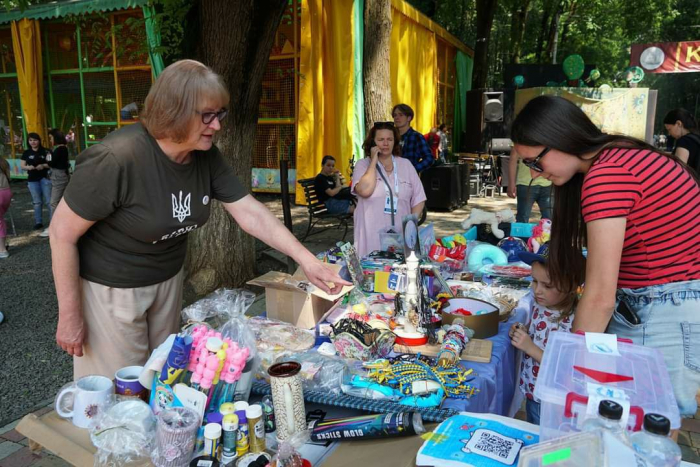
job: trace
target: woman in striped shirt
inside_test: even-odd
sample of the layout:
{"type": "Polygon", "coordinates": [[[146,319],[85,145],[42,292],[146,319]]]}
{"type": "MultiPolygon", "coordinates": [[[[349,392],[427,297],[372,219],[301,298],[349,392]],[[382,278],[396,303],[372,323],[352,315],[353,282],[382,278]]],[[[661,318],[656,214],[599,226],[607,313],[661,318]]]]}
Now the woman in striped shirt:
{"type": "Polygon", "coordinates": [[[512,126],[512,139],[517,153],[531,170],[532,177],[545,177],[555,185],[555,201],[550,252],[551,275],[561,281],[558,288],[565,290],[572,286],[573,272],[584,267],[577,250],[587,247],[586,286],[578,307],[572,329],[593,332],[608,332],[631,339],[637,344],[658,348],[664,356],[681,414],[693,416],[697,408],[695,397],[700,385],[700,190],[697,178],[674,156],[661,152],[643,141],[622,135],[611,135],[601,132],[577,105],[559,97],[541,96],[530,101],[521,111],[512,126]]]}

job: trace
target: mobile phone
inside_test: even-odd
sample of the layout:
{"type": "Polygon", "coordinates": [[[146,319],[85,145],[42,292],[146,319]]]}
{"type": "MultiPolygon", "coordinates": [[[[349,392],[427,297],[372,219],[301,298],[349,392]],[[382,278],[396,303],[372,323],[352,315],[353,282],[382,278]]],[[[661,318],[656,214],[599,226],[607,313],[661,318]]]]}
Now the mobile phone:
{"type": "Polygon", "coordinates": [[[628,304],[624,300],[620,300],[617,307],[616,311],[628,322],[633,325],[637,325],[641,324],[641,320],[635,311],[629,308],[628,304]]]}

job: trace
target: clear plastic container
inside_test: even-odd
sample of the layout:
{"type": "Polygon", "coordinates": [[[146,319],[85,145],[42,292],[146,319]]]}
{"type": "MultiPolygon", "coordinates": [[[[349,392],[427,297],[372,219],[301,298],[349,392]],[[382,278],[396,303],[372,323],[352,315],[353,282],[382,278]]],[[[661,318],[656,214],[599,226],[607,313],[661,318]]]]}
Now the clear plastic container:
{"type": "Polygon", "coordinates": [[[585,433],[579,433],[525,447],[520,451],[518,467],[538,467],[552,465],[559,467],[590,467],[594,466],[601,467],[606,465],[602,441],[598,433],[589,432],[585,433]]]}
{"type": "MultiPolygon", "coordinates": [[[[541,401],[540,440],[547,440],[580,431],[585,417],[589,396],[595,401],[601,399],[626,400],[630,407],[627,428],[634,431],[640,430],[644,413],[660,413],[670,420],[672,429],[680,428],[680,416],[662,353],[655,349],[618,341],[617,354],[588,351],[584,335],[556,331],[550,333],[539,372],[534,394],[541,401]]],[[[589,417],[596,412],[591,409],[589,417]]]]}
{"type": "Polygon", "coordinates": [[[598,417],[586,419],[582,426],[582,431],[591,431],[606,430],[614,432],[622,430],[621,422],[623,411],[623,407],[619,404],[613,401],[608,400],[604,400],[600,402],[598,410],[598,417]]]}
{"type": "Polygon", "coordinates": [[[635,433],[630,437],[633,446],[635,450],[644,460],[644,466],[651,467],[675,467],[680,465],[682,454],[678,445],[668,437],[670,430],[670,423],[668,419],[662,415],[656,414],[646,414],[644,420],[643,431],[635,433]]]}

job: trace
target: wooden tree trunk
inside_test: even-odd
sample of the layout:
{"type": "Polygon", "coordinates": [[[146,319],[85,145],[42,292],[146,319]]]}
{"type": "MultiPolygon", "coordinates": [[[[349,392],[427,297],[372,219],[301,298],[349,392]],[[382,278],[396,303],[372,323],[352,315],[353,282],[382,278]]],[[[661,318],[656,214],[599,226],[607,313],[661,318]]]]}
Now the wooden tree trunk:
{"type": "Polygon", "coordinates": [[[510,63],[519,63],[522,51],[522,47],[527,19],[531,2],[531,0],[522,0],[521,3],[516,2],[512,11],[511,22],[511,52],[510,63]]]}
{"type": "Polygon", "coordinates": [[[576,15],[576,11],[579,4],[576,0],[573,0],[570,5],[566,20],[563,26],[562,31],[561,38],[558,46],[561,50],[565,47],[568,34],[572,23],[576,15]]]}
{"type": "Polygon", "coordinates": [[[552,4],[554,0],[543,0],[543,11],[540,28],[537,41],[536,52],[536,57],[539,63],[543,60],[542,55],[546,40],[548,31],[549,31],[548,26],[550,22],[550,13],[552,8],[552,4]]]}
{"type": "Polygon", "coordinates": [[[548,31],[547,46],[545,54],[546,59],[556,65],[556,49],[558,41],[558,36],[559,26],[562,8],[562,0],[554,0],[552,15],[548,31]]]}
{"type": "Polygon", "coordinates": [[[474,63],[472,85],[472,89],[477,89],[484,88],[487,82],[488,68],[488,47],[494,18],[498,0],[477,0],[476,4],[477,8],[477,16],[476,20],[477,26],[477,34],[476,45],[474,55],[474,63]]]}
{"type": "MultiPolygon", "coordinates": [[[[229,116],[223,122],[215,142],[244,185],[250,189],[253,144],[256,132],[261,85],[276,31],[288,0],[200,0],[199,5],[199,41],[197,49],[197,58],[221,75],[227,84],[231,96],[229,116]]],[[[190,234],[186,264],[188,292],[200,296],[222,286],[231,287],[241,286],[254,275],[255,248],[254,239],[240,229],[218,202],[213,202],[209,221],[204,227],[190,234]]]]}
{"type": "Polygon", "coordinates": [[[392,25],[391,8],[391,0],[365,0],[364,19],[363,79],[365,124],[368,128],[375,122],[390,119],[390,113],[392,105],[392,98],[390,76],[390,45],[392,25]]]}

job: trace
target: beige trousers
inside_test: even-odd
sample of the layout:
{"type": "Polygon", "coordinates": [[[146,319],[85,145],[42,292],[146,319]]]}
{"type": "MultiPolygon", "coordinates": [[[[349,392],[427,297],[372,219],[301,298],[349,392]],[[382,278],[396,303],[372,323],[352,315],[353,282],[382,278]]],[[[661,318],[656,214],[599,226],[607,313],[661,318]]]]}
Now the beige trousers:
{"type": "Polygon", "coordinates": [[[113,378],[116,371],[122,367],[134,365],[144,365],[151,351],[163,342],[170,334],[178,332],[180,324],[184,270],[181,270],[176,276],[159,284],[136,288],[113,288],[82,279],[83,313],[86,330],[86,338],[83,357],[74,357],[74,379],[90,374],[98,374],[113,378]]]}

